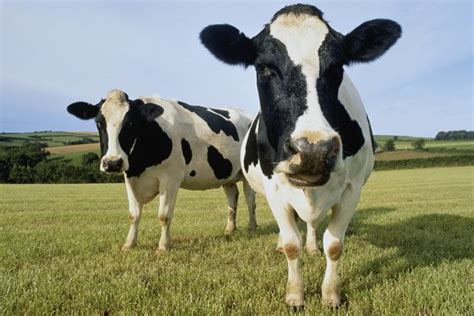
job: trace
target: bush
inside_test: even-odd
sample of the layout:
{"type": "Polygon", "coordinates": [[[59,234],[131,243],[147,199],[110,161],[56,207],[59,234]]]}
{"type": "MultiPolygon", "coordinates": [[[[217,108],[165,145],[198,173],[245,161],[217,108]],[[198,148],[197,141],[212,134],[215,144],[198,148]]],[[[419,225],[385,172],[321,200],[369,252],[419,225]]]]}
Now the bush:
{"type": "Polygon", "coordinates": [[[123,182],[123,174],[106,174],[99,171],[99,157],[94,153],[90,153],[83,156],[83,166],[75,166],[69,163],[62,161],[49,161],[45,159],[49,153],[44,150],[44,144],[34,143],[25,143],[24,146],[8,149],[4,156],[0,158],[0,182],[5,183],[87,183],[110,182],[123,182]]]}
{"type": "Polygon", "coordinates": [[[35,175],[36,173],[34,168],[32,167],[14,164],[9,173],[9,177],[8,178],[9,182],[18,183],[34,183],[35,181],[35,175]]]}
{"type": "Polygon", "coordinates": [[[41,143],[37,143],[25,142],[22,146],[9,148],[7,152],[5,157],[9,162],[13,166],[14,165],[34,167],[38,163],[45,160],[49,154],[45,149],[46,145],[41,143]]]}
{"type": "Polygon", "coordinates": [[[85,166],[93,166],[98,165],[98,164],[100,160],[99,156],[95,153],[87,153],[82,156],[82,165],[85,166]]]}
{"type": "Polygon", "coordinates": [[[419,138],[417,139],[413,142],[412,143],[412,147],[416,150],[423,150],[425,146],[425,140],[423,138],[419,138]]]}
{"type": "Polygon", "coordinates": [[[393,139],[389,139],[386,143],[383,148],[386,151],[395,151],[396,147],[395,148],[395,143],[393,139]]]}

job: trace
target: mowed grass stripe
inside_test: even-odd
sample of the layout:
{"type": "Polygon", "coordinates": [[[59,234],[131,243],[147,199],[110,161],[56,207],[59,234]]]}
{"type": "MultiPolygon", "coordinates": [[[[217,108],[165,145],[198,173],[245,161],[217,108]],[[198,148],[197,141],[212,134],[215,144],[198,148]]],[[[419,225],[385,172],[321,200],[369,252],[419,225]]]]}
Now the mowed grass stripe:
{"type": "MultiPolygon", "coordinates": [[[[157,200],[145,207],[140,227],[138,249],[127,253],[119,252],[128,230],[127,205],[124,184],[83,184],[79,185],[1,185],[0,220],[0,314],[91,313],[189,313],[204,314],[227,313],[252,314],[287,313],[291,310],[283,303],[287,270],[285,256],[275,251],[278,230],[264,198],[259,196],[257,202],[258,230],[253,234],[246,231],[247,214],[242,192],[238,212],[238,231],[227,239],[223,234],[226,217],[226,205],[223,190],[199,191],[180,191],[172,229],[173,248],[169,254],[157,256],[154,251],[159,239],[159,222],[156,215],[157,200]]],[[[473,192],[474,166],[374,172],[365,188],[357,212],[349,227],[340,271],[343,281],[345,304],[335,311],[320,305],[320,289],[325,267],[325,258],[302,255],[302,268],[305,284],[306,313],[311,314],[472,314],[472,279],[474,246],[473,192]]],[[[318,231],[318,239],[322,234],[324,224],[318,231]]]]}

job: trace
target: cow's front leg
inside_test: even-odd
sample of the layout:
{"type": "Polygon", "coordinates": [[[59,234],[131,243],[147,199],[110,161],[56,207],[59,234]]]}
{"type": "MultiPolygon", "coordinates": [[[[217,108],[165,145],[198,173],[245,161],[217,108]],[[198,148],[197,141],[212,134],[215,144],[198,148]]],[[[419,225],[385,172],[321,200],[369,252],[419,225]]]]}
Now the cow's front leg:
{"type": "Polygon", "coordinates": [[[137,243],[138,229],[143,204],[139,203],[135,197],[134,192],[127,181],[126,185],[129,207],[129,214],[128,216],[130,224],[129,231],[125,243],[122,247],[122,251],[127,251],[135,247],[137,243]]]}
{"type": "Polygon", "coordinates": [[[228,205],[228,213],[227,222],[225,230],[225,234],[231,234],[236,228],[236,217],[238,200],[239,192],[236,184],[227,184],[223,186],[223,188],[227,199],[228,205]]]}
{"type": "Polygon", "coordinates": [[[304,305],[304,290],[303,281],[300,269],[300,255],[302,247],[301,237],[297,225],[293,208],[288,205],[283,205],[267,195],[269,205],[280,229],[279,238],[287,259],[288,269],[288,279],[286,289],[286,295],[285,300],[288,305],[297,307],[304,305]]]}
{"type": "Polygon", "coordinates": [[[244,194],[245,196],[246,202],[248,209],[248,229],[251,230],[255,230],[257,226],[255,209],[256,211],[256,204],[255,199],[256,195],[255,191],[251,188],[248,182],[244,176],[243,183],[244,194]]]}
{"type": "Polygon", "coordinates": [[[352,187],[348,187],[343,194],[341,201],[339,204],[333,207],[330,221],[323,237],[323,246],[326,259],[326,269],[322,287],[322,302],[327,305],[335,307],[341,303],[341,287],[338,275],[337,270],[343,250],[345,232],[354,213],[360,194],[360,189],[355,189],[352,187]]]}
{"type": "Polygon", "coordinates": [[[171,243],[170,229],[172,220],[178,191],[179,187],[167,187],[165,191],[160,190],[159,204],[159,208],[158,215],[161,227],[161,235],[159,243],[158,252],[167,251],[169,250],[171,243]]]}

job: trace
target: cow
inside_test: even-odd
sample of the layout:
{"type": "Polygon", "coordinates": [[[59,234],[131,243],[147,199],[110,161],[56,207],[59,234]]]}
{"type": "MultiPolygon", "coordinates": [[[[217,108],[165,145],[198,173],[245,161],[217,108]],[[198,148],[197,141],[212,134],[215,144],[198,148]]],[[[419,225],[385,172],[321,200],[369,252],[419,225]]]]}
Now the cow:
{"type": "Polygon", "coordinates": [[[159,208],[158,212],[161,229],[158,252],[169,250],[171,241],[170,230],[178,189],[205,190],[222,186],[226,195],[228,206],[228,215],[225,233],[230,235],[236,228],[236,213],[239,192],[236,183],[243,179],[243,187],[249,214],[248,228],[252,230],[257,226],[255,215],[255,193],[242,175],[240,164],[240,147],[252,120],[240,110],[208,108],[156,97],[142,97],[132,101],[124,91],[112,90],[96,105],[83,102],[75,102],[66,107],[69,113],[83,120],[94,119],[99,133],[101,154],[100,170],[106,172],[123,172],[128,196],[130,228],[122,250],[127,251],[136,246],[139,222],[143,205],[150,202],[159,194],[159,208]]]}
{"type": "Polygon", "coordinates": [[[358,92],[344,70],[344,65],[373,61],[386,52],[401,35],[401,27],[394,21],[383,19],[375,19],[362,24],[345,36],[331,28],[318,8],[308,5],[297,4],[281,8],[255,37],[249,38],[232,25],[224,24],[207,26],[200,33],[201,42],[217,59],[231,65],[255,66],[260,109],[245,137],[241,155],[242,166],[245,176],[254,190],[265,195],[280,230],[280,241],[286,255],[288,267],[288,277],[285,300],[287,304],[299,308],[304,306],[303,281],[300,269],[301,237],[296,222],[294,212],[312,228],[308,233],[309,249],[316,248],[314,230],[324,217],[331,211],[329,223],[323,235],[323,248],[326,259],[326,269],[322,285],[322,303],[335,307],[341,303],[341,288],[337,270],[343,250],[345,232],[354,213],[363,187],[373,169],[374,161],[374,142],[369,121],[358,92]]]}

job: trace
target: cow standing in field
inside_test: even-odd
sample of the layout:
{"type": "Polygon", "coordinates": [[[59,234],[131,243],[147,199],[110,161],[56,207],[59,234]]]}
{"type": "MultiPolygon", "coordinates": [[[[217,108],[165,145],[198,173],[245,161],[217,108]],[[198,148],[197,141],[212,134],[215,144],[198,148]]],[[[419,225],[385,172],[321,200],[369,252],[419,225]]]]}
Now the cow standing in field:
{"type": "Polygon", "coordinates": [[[128,250],[136,246],[139,221],[143,205],[151,201],[159,194],[159,218],[162,230],[158,250],[165,251],[170,248],[170,227],[179,187],[194,190],[204,190],[223,186],[228,202],[228,217],[225,232],[229,235],[236,227],[236,212],[239,192],[236,183],[243,179],[243,186],[249,213],[249,229],[256,229],[255,210],[255,193],[242,175],[239,156],[243,138],[252,120],[240,111],[232,109],[214,109],[191,105],[178,101],[172,101],[154,97],[144,97],[131,101],[125,92],[113,90],[96,105],[78,101],[68,106],[67,111],[82,120],[95,119],[99,133],[102,158],[100,164],[100,170],[107,172],[123,172],[125,180],[129,204],[130,229],[122,250],[128,250]]]}
{"type": "Polygon", "coordinates": [[[323,18],[322,12],[315,7],[307,5],[292,5],[279,10],[260,33],[251,39],[229,24],[207,26],[201,33],[201,41],[217,58],[226,63],[234,65],[255,66],[257,74],[257,83],[261,109],[245,138],[242,148],[242,163],[244,174],[252,187],[265,195],[280,229],[280,241],[286,255],[288,264],[288,279],[286,291],[286,302],[294,307],[304,305],[303,281],[299,266],[302,241],[294,216],[295,211],[309,226],[306,248],[311,251],[316,248],[314,230],[331,208],[331,217],[323,238],[323,247],[326,258],[326,271],[322,286],[322,302],[335,307],[340,304],[340,281],[336,270],[342,254],[345,232],[354,213],[361,191],[373,168],[373,139],[369,121],[358,93],[343,69],[344,65],[361,62],[369,62],[379,57],[392,46],[401,35],[401,28],[396,22],[382,19],[372,20],[364,23],[345,36],[333,30],[323,18]]]}

